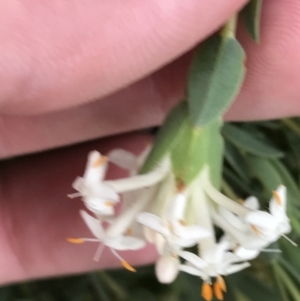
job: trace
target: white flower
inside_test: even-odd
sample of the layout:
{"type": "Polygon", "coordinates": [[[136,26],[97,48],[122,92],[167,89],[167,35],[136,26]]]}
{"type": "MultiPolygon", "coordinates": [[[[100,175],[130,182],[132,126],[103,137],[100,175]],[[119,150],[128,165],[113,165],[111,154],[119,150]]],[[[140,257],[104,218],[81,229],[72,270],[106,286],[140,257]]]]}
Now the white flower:
{"type": "Polygon", "coordinates": [[[195,254],[185,251],[181,251],[179,254],[182,258],[188,261],[192,265],[181,265],[179,270],[201,277],[205,281],[211,283],[211,277],[216,277],[220,275],[228,275],[237,272],[250,266],[249,262],[239,263],[244,259],[231,252],[227,250],[229,246],[227,242],[221,242],[217,244],[212,248],[210,253],[207,253],[205,257],[201,258],[195,254]]]}
{"type": "MultiPolygon", "coordinates": [[[[219,213],[213,210],[212,214],[214,222],[226,232],[226,240],[230,241],[233,245],[235,244],[249,250],[260,250],[261,251],[269,245],[277,240],[280,236],[284,236],[291,231],[291,228],[289,220],[286,214],[286,189],[282,184],[277,190],[273,192],[273,196],[270,202],[269,207],[270,213],[259,210],[259,201],[253,196],[246,199],[242,206],[236,202],[233,207],[229,205],[229,200],[227,197],[223,196],[226,200],[224,203],[219,196],[218,202],[219,206],[219,213]],[[234,208],[233,212],[229,211],[234,208]]],[[[218,197],[218,193],[209,188],[211,195],[218,197]]],[[[253,252],[254,257],[255,252],[253,252]]]]}
{"type": "Polygon", "coordinates": [[[247,262],[240,263],[243,259],[233,253],[228,251],[229,246],[228,242],[220,242],[213,247],[210,252],[206,252],[205,256],[202,258],[192,253],[184,251],[180,251],[179,255],[189,263],[180,265],[180,270],[195,276],[199,276],[203,281],[202,292],[202,296],[208,301],[212,300],[213,296],[213,291],[211,287],[211,277],[216,277],[217,279],[214,285],[214,291],[215,295],[219,300],[223,300],[223,294],[226,290],[225,282],[221,276],[222,275],[227,275],[235,273],[240,271],[250,266],[251,265],[247,262]]]}
{"type": "Polygon", "coordinates": [[[277,240],[281,236],[283,236],[291,231],[289,219],[286,214],[286,186],[280,185],[277,190],[273,192],[273,196],[270,201],[269,206],[270,213],[265,212],[257,210],[252,211],[248,213],[245,217],[245,221],[249,223],[252,227],[253,231],[258,235],[267,240],[271,243],[277,240]]]}
{"type": "Polygon", "coordinates": [[[141,154],[137,156],[130,152],[123,149],[115,149],[111,151],[107,154],[109,161],[115,164],[119,167],[120,167],[129,171],[129,175],[132,176],[136,175],[139,169],[140,169],[144,162],[151,149],[151,147],[149,146],[145,148],[145,149],[141,154]]]}
{"type": "Polygon", "coordinates": [[[96,214],[103,215],[110,215],[114,214],[114,210],[113,206],[118,202],[120,198],[113,188],[108,182],[104,180],[107,168],[107,157],[103,156],[97,151],[93,151],[89,153],[86,168],[83,177],[78,177],[72,185],[74,189],[78,191],[78,193],[68,195],[72,198],[76,197],[81,196],[85,204],[88,209],[96,214]]]}
{"type": "Polygon", "coordinates": [[[142,248],[145,246],[145,242],[143,240],[121,234],[114,236],[109,235],[109,231],[104,229],[101,224],[99,220],[91,216],[87,213],[81,209],[80,213],[83,219],[88,227],[92,233],[96,238],[68,238],[68,241],[72,243],[82,243],[86,241],[95,242],[100,242],[100,244],[94,258],[95,260],[99,260],[100,257],[105,246],[109,248],[112,253],[118,258],[123,266],[127,269],[131,271],[135,271],[115,250],[121,251],[128,250],[137,250],[142,248]]]}
{"type": "Polygon", "coordinates": [[[172,255],[162,256],[158,259],[155,265],[155,272],[158,279],[161,283],[170,283],[174,281],[178,274],[179,270],[179,266],[180,264],[178,256],[177,257],[174,253],[173,257],[172,255]]]}
{"type": "Polygon", "coordinates": [[[159,234],[163,238],[160,243],[158,247],[159,252],[164,255],[172,253],[175,253],[179,250],[186,247],[190,247],[194,245],[202,239],[208,237],[212,235],[209,231],[202,227],[197,225],[186,225],[184,219],[183,220],[186,201],[186,197],[183,193],[178,193],[174,198],[172,202],[168,213],[165,218],[161,218],[153,214],[145,212],[140,213],[137,217],[137,221],[147,227],[159,234]]]}

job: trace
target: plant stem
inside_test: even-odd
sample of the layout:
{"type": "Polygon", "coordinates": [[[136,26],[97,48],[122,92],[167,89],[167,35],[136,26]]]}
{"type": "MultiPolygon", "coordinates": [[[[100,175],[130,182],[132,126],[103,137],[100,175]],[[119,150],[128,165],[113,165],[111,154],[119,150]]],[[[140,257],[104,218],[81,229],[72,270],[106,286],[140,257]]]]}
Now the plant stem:
{"type": "Polygon", "coordinates": [[[224,26],[221,33],[222,36],[231,38],[235,38],[236,34],[237,20],[237,14],[234,14],[227,22],[224,26]]]}

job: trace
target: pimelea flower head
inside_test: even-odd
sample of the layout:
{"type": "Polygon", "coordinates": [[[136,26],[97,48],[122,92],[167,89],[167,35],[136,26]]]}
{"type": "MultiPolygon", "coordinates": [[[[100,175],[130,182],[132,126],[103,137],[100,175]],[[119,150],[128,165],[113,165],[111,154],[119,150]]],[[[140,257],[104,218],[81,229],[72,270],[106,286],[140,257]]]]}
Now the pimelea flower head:
{"type": "Polygon", "coordinates": [[[202,258],[194,254],[189,252],[183,251],[178,254],[188,262],[180,266],[180,270],[193,275],[198,276],[203,280],[202,291],[202,295],[206,301],[211,301],[213,297],[213,291],[218,300],[223,300],[223,292],[226,292],[226,287],[224,279],[221,277],[243,270],[251,265],[247,262],[240,262],[244,260],[244,259],[229,251],[229,244],[224,241],[216,244],[211,248],[210,252],[205,254],[202,258]],[[214,285],[214,289],[211,288],[212,282],[212,277],[217,279],[214,285]]]}
{"type": "Polygon", "coordinates": [[[131,271],[135,271],[135,269],[128,264],[116,251],[135,250],[142,249],[145,245],[145,241],[120,233],[114,236],[110,234],[110,229],[105,230],[98,219],[94,218],[84,211],[79,211],[84,221],[92,233],[96,238],[69,238],[68,241],[72,243],[83,243],[87,241],[92,242],[96,242],[100,243],[96,253],[93,260],[99,260],[103,250],[105,246],[109,248],[112,253],[118,258],[123,266],[127,269],[131,271]]]}
{"type": "Polygon", "coordinates": [[[89,152],[86,168],[83,177],[79,177],[74,181],[72,185],[74,189],[78,191],[78,193],[71,194],[68,196],[72,198],[81,196],[84,203],[88,209],[96,214],[101,215],[114,215],[114,205],[119,202],[120,198],[111,185],[104,181],[105,176],[107,168],[107,158],[96,151],[89,152]]]}

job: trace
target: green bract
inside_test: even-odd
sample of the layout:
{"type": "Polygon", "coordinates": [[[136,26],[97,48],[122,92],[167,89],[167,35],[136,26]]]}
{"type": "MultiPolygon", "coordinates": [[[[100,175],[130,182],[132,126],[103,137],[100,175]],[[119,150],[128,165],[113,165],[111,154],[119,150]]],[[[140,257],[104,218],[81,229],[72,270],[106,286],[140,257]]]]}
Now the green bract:
{"type": "Polygon", "coordinates": [[[157,135],[154,142],[153,147],[143,166],[140,171],[140,173],[144,173],[148,172],[153,169],[173,146],[178,140],[185,126],[184,125],[188,118],[187,105],[185,101],[180,103],[171,111],[157,135]]]}

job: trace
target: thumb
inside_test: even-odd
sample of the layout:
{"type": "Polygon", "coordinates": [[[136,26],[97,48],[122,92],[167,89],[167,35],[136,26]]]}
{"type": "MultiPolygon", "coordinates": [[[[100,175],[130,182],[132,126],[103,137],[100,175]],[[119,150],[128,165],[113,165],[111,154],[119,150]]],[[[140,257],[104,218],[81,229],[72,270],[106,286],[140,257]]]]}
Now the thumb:
{"type": "Polygon", "coordinates": [[[246,0],[207,0],[163,0],[142,1],[126,0],[100,1],[96,0],[76,1],[64,1],[54,0],[48,3],[33,0],[4,2],[0,2],[0,112],[7,114],[31,114],[71,107],[111,93],[149,74],[183,54],[225,22],[227,18],[244,4],[246,0]]]}

